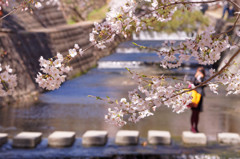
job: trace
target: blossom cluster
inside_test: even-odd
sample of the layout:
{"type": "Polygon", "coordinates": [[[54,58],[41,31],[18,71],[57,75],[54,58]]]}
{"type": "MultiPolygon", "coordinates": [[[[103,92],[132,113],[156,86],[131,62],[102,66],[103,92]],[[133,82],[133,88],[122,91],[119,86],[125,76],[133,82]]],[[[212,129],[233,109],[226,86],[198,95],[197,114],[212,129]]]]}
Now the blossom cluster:
{"type": "Polygon", "coordinates": [[[64,73],[68,73],[71,69],[69,66],[65,66],[63,63],[64,59],[62,55],[59,53],[57,53],[57,56],[55,60],[51,58],[52,59],[47,60],[45,59],[41,56],[39,60],[41,68],[42,74],[40,71],[38,74],[36,80],[40,87],[45,88],[48,90],[53,90],[59,88],[62,82],[64,82],[66,78],[66,74],[65,76],[64,73]]]}
{"type": "Polygon", "coordinates": [[[61,4],[59,0],[39,0],[41,1],[37,0],[27,0],[22,3],[21,4],[22,8],[22,12],[24,9],[25,11],[30,9],[31,10],[32,8],[36,8],[39,9],[43,8],[43,7],[45,3],[48,7],[48,5],[57,6],[59,7],[61,4]]]}
{"type": "Polygon", "coordinates": [[[21,2],[19,7],[20,7],[22,11],[26,11],[30,10],[31,12],[32,8],[37,8],[38,9],[42,8],[42,2],[31,0],[26,0],[22,2],[21,2]]]}
{"type": "Polygon", "coordinates": [[[16,86],[17,86],[17,77],[14,73],[13,75],[12,73],[13,70],[12,70],[9,65],[5,66],[5,69],[2,68],[1,63],[0,66],[0,97],[6,96],[8,95],[12,95],[14,91],[16,86]]]}
{"type": "MultiPolygon", "coordinates": [[[[28,10],[32,11],[33,7],[34,8],[40,9],[43,8],[43,3],[45,3],[47,5],[60,6],[61,4],[59,0],[39,0],[41,1],[37,0],[25,0],[21,2],[19,6],[14,6],[13,9],[17,9],[20,8],[22,12],[23,11],[28,11],[28,10]]],[[[10,3],[9,0],[4,0],[0,1],[0,10],[4,9],[1,7],[7,7],[11,6],[8,4],[10,3]]]]}
{"type": "Polygon", "coordinates": [[[191,93],[183,93],[181,94],[186,86],[181,83],[177,83],[172,86],[171,84],[166,82],[166,80],[170,80],[163,76],[161,77],[152,77],[147,80],[138,74],[132,71],[132,76],[133,80],[139,84],[137,89],[130,91],[128,95],[129,99],[129,103],[124,97],[119,101],[114,101],[109,99],[105,100],[112,108],[108,108],[108,113],[105,117],[106,121],[107,121],[116,125],[121,126],[125,125],[127,123],[126,119],[129,121],[136,123],[141,119],[152,115],[155,110],[162,105],[165,105],[172,108],[174,112],[180,113],[184,111],[191,102],[192,96],[191,98],[191,93]]]}
{"type": "MultiPolygon", "coordinates": [[[[166,78],[163,76],[161,77],[145,79],[138,74],[132,73],[132,77],[138,84],[138,88],[133,91],[129,92],[129,102],[123,97],[119,102],[118,100],[114,101],[109,98],[105,101],[113,107],[108,109],[108,113],[105,117],[106,120],[119,126],[126,125],[127,121],[136,122],[145,117],[152,115],[155,110],[162,105],[165,105],[172,108],[174,112],[180,113],[184,111],[191,102],[191,93],[187,93],[184,88],[187,88],[186,84],[180,83],[173,85],[167,82],[166,78]]],[[[106,21],[100,24],[95,22],[94,26],[95,26],[90,36],[90,41],[99,48],[105,48],[105,44],[111,42],[117,34],[121,34],[126,37],[133,32],[138,32],[145,29],[150,29],[152,28],[146,25],[146,19],[153,18],[158,21],[162,22],[166,22],[171,20],[173,14],[179,7],[183,6],[189,9],[193,8],[191,3],[183,3],[190,1],[180,0],[165,1],[149,0],[141,1],[137,3],[133,0],[127,0],[125,4],[123,4],[118,7],[111,8],[110,12],[107,15],[106,21]],[[138,8],[141,12],[137,11],[138,8]]],[[[190,60],[192,57],[196,59],[200,65],[211,65],[220,59],[221,52],[225,51],[229,46],[228,38],[224,39],[214,35],[214,27],[205,28],[206,31],[192,39],[187,39],[178,46],[174,47],[174,41],[166,42],[162,45],[168,50],[158,51],[158,55],[164,57],[161,65],[166,68],[173,68],[181,66],[182,62],[190,60]]],[[[211,90],[216,94],[218,85],[214,83],[209,84],[211,90]]]]}
{"type": "MultiPolygon", "coordinates": [[[[133,0],[126,0],[126,4],[120,4],[120,6],[115,6],[111,8],[110,12],[107,13],[106,17],[106,21],[102,23],[95,23],[95,26],[90,34],[90,41],[95,44],[99,48],[106,48],[105,44],[113,41],[115,36],[118,34],[122,34],[126,38],[132,31],[138,32],[145,29],[149,28],[146,23],[146,19],[149,19],[150,16],[161,22],[166,22],[171,20],[173,14],[177,9],[176,5],[171,5],[179,0],[166,1],[162,1],[160,4],[157,0],[148,0],[137,2],[133,0]],[[136,14],[137,9],[142,10],[142,14],[140,13],[136,14]]],[[[191,4],[186,4],[183,6],[188,6],[191,4]]]]}
{"type": "MultiPolygon", "coordinates": [[[[116,99],[116,103],[108,98],[107,102],[112,108],[108,108],[108,114],[104,117],[107,121],[116,125],[121,126],[125,125],[127,122],[126,120],[136,123],[141,119],[146,117],[152,115],[156,109],[162,105],[172,108],[174,112],[180,113],[184,111],[191,102],[191,93],[187,93],[187,85],[192,84],[184,79],[181,83],[171,84],[170,80],[163,76],[159,77],[148,77],[144,75],[140,75],[132,71],[132,78],[138,85],[138,89],[129,92],[129,102],[124,98],[121,99],[119,103],[116,99]]],[[[212,92],[218,94],[218,90],[219,84],[225,85],[227,93],[226,95],[233,94],[240,94],[240,63],[234,61],[224,69],[220,75],[214,69],[210,69],[209,72],[210,77],[216,76],[212,82],[206,83],[209,87],[212,92]],[[235,68],[231,68],[232,65],[235,68]]]]}
{"type": "MultiPolygon", "coordinates": [[[[188,61],[191,57],[195,58],[198,62],[199,64],[204,65],[211,65],[218,61],[221,57],[221,53],[230,47],[230,45],[228,41],[228,37],[227,36],[224,40],[213,36],[214,31],[214,27],[209,27],[205,29],[205,30],[202,34],[198,35],[194,38],[192,39],[188,39],[183,42],[180,43],[178,47],[173,47],[175,42],[173,41],[170,42],[170,49],[168,50],[159,51],[158,54],[161,58],[162,55],[164,58],[162,62],[162,66],[166,68],[173,68],[181,66],[182,62],[184,61],[188,61]]],[[[164,44],[163,42],[163,47],[169,47],[169,42],[165,42],[164,44]]]]}
{"type": "MultiPolygon", "coordinates": [[[[217,89],[220,83],[221,84],[226,86],[226,88],[227,94],[225,95],[236,94],[240,94],[240,73],[239,69],[240,67],[240,63],[232,62],[228,67],[224,69],[223,73],[222,73],[215,78],[213,82],[209,83],[210,90],[217,94],[218,94],[217,89]],[[235,69],[238,71],[233,71],[235,69]]],[[[210,70],[210,75],[213,75],[217,72],[213,69],[210,70]]]]}
{"type": "MultiPolygon", "coordinates": [[[[190,93],[185,92],[185,89],[189,83],[177,83],[175,84],[169,83],[169,79],[163,76],[159,77],[150,77],[146,78],[132,71],[132,79],[138,83],[138,88],[128,93],[129,102],[123,97],[119,102],[118,100],[104,99],[106,103],[111,105],[105,118],[107,121],[119,126],[125,125],[128,121],[137,122],[141,119],[152,115],[156,109],[162,105],[172,108],[174,112],[180,113],[184,111],[191,102],[192,97],[190,93]]],[[[114,41],[115,36],[120,34],[126,37],[133,32],[138,32],[145,29],[152,29],[146,23],[146,19],[153,18],[157,21],[164,22],[170,21],[174,12],[182,6],[192,9],[191,3],[183,3],[188,0],[173,0],[169,1],[147,0],[142,1],[126,0],[126,3],[113,7],[107,15],[105,21],[101,23],[94,23],[94,27],[89,36],[93,45],[101,49],[105,48],[107,43],[114,41]]],[[[192,57],[196,59],[200,65],[211,65],[220,59],[221,52],[225,51],[229,46],[228,39],[219,38],[218,36],[214,36],[214,28],[208,27],[202,34],[198,35],[194,38],[181,42],[179,46],[175,47],[174,46],[175,41],[165,42],[162,47],[170,48],[168,50],[158,51],[158,55],[164,57],[161,65],[166,68],[172,68],[179,67],[184,61],[188,61],[192,57]]],[[[51,90],[59,88],[61,83],[65,80],[66,76],[63,74],[68,72],[71,68],[63,66],[64,60],[61,54],[57,54],[57,59],[44,60],[41,56],[40,61],[41,69],[44,74],[39,73],[36,80],[41,87],[51,90]]],[[[82,55],[84,51],[76,44],[73,49],[69,49],[69,54],[65,59],[70,60],[79,54],[82,55]]],[[[232,92],[234,87],[236,93],[236,83],[239,78],[238,76],[232,76],[231,81],[227,80],[228,88],[229,92],[232,92]]],[[[211,90],[216,93],[218,85],[214,83],[209,84],[211,90]]],[[[222,82],[227,79],[223,75],[218,80],[222,82]]],[[[229,75],[227,76],[229,80],[229,75]]]]}
{"type": "Polygon", "coordinates": [[[2,6],[9,6],[9,1],[7,0],[4,0],[0,1],[0,10],[2,10],[2,6]]]}
{"type": "MultiPolygon", "coordinates": [[[[164,22],[171,20],[171,15],[175,12],[177,8],[175,4],[180,4],[178,0],[168,1],[164,1],[160,2],[156,0],[148,0],[137,2],[133,0],[126,0],[125,3],[120,6],[116,6],[110,10],[107,14],[106,20],[102,23],[94,23],[94,27],[90,36],[90,40],[93,44],[99,48],[106,48],[105,44],[112,42],[117,34],[123,34],[126,38],[133,30],[137,32],[147,28],[146,25],[145,19],[152,17],[159,21],[164,22]],[[145,12],[136,14],[136,8],[140,8],[145,12]]],[[[208,28],[208,30],[194,39],[190,39],[180,44],[179,48],[175,49],[173,47],[168,51],[162,52],[158,54],[161,56],[165,56],[162,65],[166,67],[176,67],[180,66],[182,61],[187,60],[192,56],[196,57],[201,64],[211,64],[217,61],[220,57],[220,52],[226,49],[228,45],[227,40],[223,41],[212,37],[213,29],[208,28]],[[176,54],[180,54],[179,59],[177,59],[176,54]]],[[[44,76],[40,73],[37,77],[37,81],[41,87],[51,90],[59,88],[60,84],[65,80],[65,75],[62,74],[67,72],[62,71],[66,67],[60,63],[66,63],[58,59],[56,60],[61,64],[55,66],[53,59],[49,59],[47,66],[40,64],[44,73],[44,76]],[[58,75],[58,82],[54,80],[52,73],[55,71],[53,70],[57,70],[55,76],[58,75]]],[[[82,55],[84,51],[76,44],[73,49],[69,49],[69,54],[66,58],[66,61],[68,62],[78,54],[82,55]]],[[[40,63],[46,62],[41,56],[40,63]]],[[[191,4],[184,4],[185,7],[190,7],[191,4]]],[[[184,0],[180,2],[185,2],[184,0]]]]}
{"type": "MultiPolygon", "coordinates": [[[[108,113],[105,117],[106,120],[119,126],[125,125],[128,121],[137,122],[141,119],[152,115],[156,109],[162,105],[172,108],[174,112],[180,113],[184,111],[191,102],[191,94],[186,92],[185,89],[189,83],[169,83],[169,79],[163,76],[159,77],[148,77],[142,76],[134,72],[131,72],[133,80],[138,83],[138,88],[128,93],[129,102],[124,98],[114,101],[109,98],[104,100],[113,107],[108,109],[108,113]]],[[[144,0],[140,1],[130,0],[125,0],[123,5],[113,7],[107,15],[106,20],[101,23],[94,23],[94,27],[89,36],[93,45],[101,49],[105,48],[107,43],[113,42],[116,35],[120,34],[125,37],[129,36],[132,32],[138,32],[145,29],[152,29],[147,24],[147,19],[152,18],[157,21],[164,22],[170,21],[175,11],[181,7],[185,7],[192,10],[192,4],[187,0],[144,0]]],[[[167,50],[158,51],[158,55],[164,57],[161,65],[166,68],[172,68],[179,67],[183,61],[188,61],[192,57],[196,59],[200,65],[211,65],[220,59],[221,52],[225,51],[230,46],[227,37],[224,39],[214,35],[214,28],[208,27],[202,34],[198,35],[194,38],[181,42],[179,46],[174,47],[174,41],[166,42],[162,46],[168,48],[167,50]]],[[[79,54],[83,55],[84,51],[76,43],[73,48],[69,50],[69,54],[65,57],[58,52],[56,57],[47,60],[42,57],[39,59],[41,70],[38,74],[36,80],[39,86],[48,90],[53,90],[59,88],[62,83],[66,80],[66,74],[72,69],[67,65],[69,61],[79,54]]],[[[217,77],[216,81],[209,84],[210,89],[216,94],[218,86],[216,83],[221,83],[227,86],[228,94],[236,94],[240,93],[240,71],[233,73],[227,70],[217,77]]],[[[6,71],[1,72],[2,68],[0,64],[0,96],[5,96],[11,93],[16,86],[16,75],[11,75],[12,69],[8,66],[5,67],[6,71]]],[[[32,7],[41,8],[43,3],[31,0],[26,0],[19,6],[24,10],[30,10],[32,7]]],[[[46,4],[60,5],[59,0],[46,0],[46,4]]],[[[9,1],[1,1],[1,5],[8,5],[9,1]]],[[[213,70],[211,73],[214,74],[213,70]]]]}
{"type": "Polygon", "coordinates": [[[78,44],[75,44],[73,49],[69,49],[69,54],[72,58],[76,56],[78,54],[80,54],[82,56],[84,52],[83,49],[80,48],[78,44]]]}
{"type": "MultiPolygon", "coordinates": [[[[151,29],[151,26],[148,26],[146,19],[152,18],[157,21],[164,22],[170,21],[174,13],[179,7],[183,6],[187,8],[193,8],[191,3],[183,3],[189,1],[180,1],[176,0],[168,1],[147,0],[138,2],[138,3],[133,0],[126,0],[126,3],[118,6],[113,7],[107,15],[106,20],[102,23],[95,23],[94,26],[95,26],[90,34],[90,41],[96,45],[99,48],[103,49],[107,43],[112,42],[117,34],[122,34],[125,38],[133,32],[133,31],[138,32],[145,29],[151,29]],[[140,8],[141,12],[136,14],[138,8],[140,8]]],[[[205,29],[207,30],[193,39],[189,39],[182,43],[180,45],[178,48],[171,47],[170,51],[163,51],[159,52],[159,56],[164,56],[164,60],[162,62],[162,66],[172,68],[180,66],[182,62],[190,59],[190,57],[195,57],[200,64],[206,65],[212,64],[217,61],[220,57],[220,53],[225,50],[228,46],[228,39],[224,40],[221,40],[211,35],[215,32],[213,28],[210,27],[205,29]],[[179,53],[181,55],[178,57],[179,53]]]]}
{"type": "MultiPolygon", "coordinates": [[[[152,115],[155,110],[162,105],[172,108],[174,112],[180,113],[184,111],[191,102],[192,97],[190,93],[185,92],[186,85],[182,83],[178,83],[173,85],[163,76],[161,77],[145,79],[137,73],[132,72],[132,78],[138,83],[138,89],[129,92],[129,102],[123,97],[119,102],[118,100],[114,101],[110,99],[104,100],[112,107],[108,109],[108,114],[104,117],[107,121],[116,125],[121,126],[125,125],[129,121],[136,123],[141,119],[152,115]]],[[[157,21],[165,22],[170,20],[177,7],[171,4],[180,1],[175,1],[164,3],[165,2],[160,3],[156,0],[145,0],[151,4],[147,9],[142,17],[134,15],[136,7],[134,7],[134,1],[131,0],[117,10],[112,11],[108,14],[106,22],[102,24],[95,23],[95,27],[90,35],[90,41],[94,42],[99,48],[105,48],[104,44],[113,40],[113,36],[121,33],[126,37],[129,31],[133,30],[137,32],[143,29],[146,29],[146,25],[143,18],[154,17],[157,21]],[[167,5],[169,6],[160,11],[158,9],[167,5]]],[[[182,62],[190,60],[191,57],[195,58],[199,64],[206,65],[211,65],[220,59],[221,52],[225,51],[229,46],[228,38],[224,39],[214,36],[214,27],[207,27],[203,33],[192,39],[188,39],[176,47],[174,47],[174,41],[166,42],[163,45],[167,50],[158,51],[158,55],[164,57],[161,65],[166,68],[173,68],[181,66],[182,62]]],[[[218,85],[214,83],[209,84],[211,90],[216,94],[218,85]]],[[[188,86],[189,83],[185,82],[188,86]]]]}
{"type": "Polygon", "coordinates": [[[41,56],[39,60],[40,64],[41,70],[43,73],[39,72],[37,76],[36,81],[39,85],[41,87],[45,89],[50,90],[58,89],[65,80],[67,76],[66,75],[68,72],[72,70],[72,68],[68,66],[66,66],[67,63],[78,54],[82,56],[84,52],[84,50],[80,48],[78,44],[76,44],[75,43],[74,48],[68,50],[69,54],[65,57],[63,57],[63,55],[59,53],[56,54],[58,55],[54,58],[56,59],[51,58],[48,60],[45,59],[41,56]]]}
{"type": "MultiPolygon", "coordinates": [[[[228,80],[226,80],[223,78],[221,79],[223,80],[221,80],[223,84],[227,85],[227,86],[226,90],[228,91],[227,95],[232,94],[240,94],[240,72],[238,69],[237,73],[233,74],[229,74],[228,76],[228,80]]],[[[220,78],[222,77],[226,77],[227,75],[225,74],[224,76],[224,74],[220,76],[220,78]]]]}

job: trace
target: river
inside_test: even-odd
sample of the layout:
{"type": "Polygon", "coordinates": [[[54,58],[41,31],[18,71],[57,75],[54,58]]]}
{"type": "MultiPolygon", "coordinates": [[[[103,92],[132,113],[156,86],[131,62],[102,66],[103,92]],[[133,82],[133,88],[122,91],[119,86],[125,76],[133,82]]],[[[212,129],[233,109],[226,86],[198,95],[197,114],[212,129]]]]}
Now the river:
{"type": "MultiPolygon", "coordinates": [[[[76,131],[77,137],[81,137],[84,132],[88,130],[107,130],[110,137],[114,137],[116,133],[119,129],[139,130],[141,137],[146,138],[148,130],[166,130],[170,132],[177,142],[181,135],[182,131],[190,130],[190,109],[180,114],[173,113],[171,109],[164,106],[160,107],[153,116],[146,118],[135,124],[130,123],[121,128],[109,124],[104,121],[104,115],[106,114],[108,106],[92,98],[87,95],[92,95],[104,97],[107,96],[117,99],[128,96],[127,92],[135,88],[136,86],[129,73],[124,67],[128,67],[135,71],[144,73],[150,75],[157,75],[166,74],[176,76],[182,78],[184,74],[188,74],[190,78],[194,74],[196,67],[194,62],[188,64],[184,67],[173,70],[165,70],[159,67],[159,60],[156,54],[137,50],[135,46],[130,42],[125,42],[119,46],[115,53],[107,57],[101,59],[97,68],[94,68],[85,74],[81,76],[66,82],[57,90],[45,93],[40,96],[39,102],[34,105],[28,106],[20,105],[16,107],[9,106],[0,108],[0,132],[8,133],[11,137],[22,131],[36,131],[43,132],[43,136],[46,137],[55,130],[70,131],[76,131]]],[[[200,115],[200,121],[199,130],[207,135],[208,141],[216,142],[216,133],[223,132],[231,132],[240,133],[240,126],[239,128],[240,119],[239,96],[230,96],[226,97],[222,88],[220,90],[219,95],[215,95],[206,87],[206,95],[204,99],[204,110],[200,115]]],[[[163,41],[157,40],[148,42],[138,41],[134,42],[155,46],[160,46],[163,41]]]]}

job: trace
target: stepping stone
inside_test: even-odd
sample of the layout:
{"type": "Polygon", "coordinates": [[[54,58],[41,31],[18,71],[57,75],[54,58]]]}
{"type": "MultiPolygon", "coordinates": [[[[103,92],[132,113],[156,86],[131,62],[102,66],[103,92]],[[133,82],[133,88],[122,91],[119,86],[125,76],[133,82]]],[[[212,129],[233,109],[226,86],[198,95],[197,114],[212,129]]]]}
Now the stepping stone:
{"type": "Polygon", "coordinates": [[[139,131],[125,130],[121,130],[117,132],[116,136],[115,143],[119,145],[136,145],[138,144],[139,136],[139,131]]]}
{"type": "Polygon", "coordinates": [[[48,145],[52,147],[67,147],[72,146],[73,142],[74,144],[76,133],[71,131],[56,131],[52,133],[48,138],[48,145]]]}
{"type": "Polygon", "coordinates": [[[235,133],[218,133],[217,138],[218,142],[224,144],[231,144],[235,145],[240,143],[240,138],[239,134],[235,133]]]}
{"type": "Polygon", "coordinates": [[[148,143],[154,145],[169,145],[171,142],[171,136],[169,132],[167,131],[161,131],[153,130],[149,130],[148,133],[148,143]]]}
{"type": "Polygon", "coordinates": [[[35,146],[41,142],[42,133],[38,132],[22,132],[20,133],[13,138],[13,147],[20,148],[32,148],[37,147],[35,146]]]}
{"type": "Polygon", "coordinates": [[[4,133],[0,133],[0,146],[1,146],[6,143],[7,143],[8,138],[8,134],[4,133]]]}
{"type": "Polygon", "coordinates": [[[205,134],[203,133],[193,133],[189,131],[184,131],[182,134],[182,139],[184,143],[185,144],[200,145],[206,145],[207,143],[207,139],[205,134]]]}
{"type": "Polygon", "coordinates": [[[82,138],[82,145],[87,146],[104,146],[107,142],[108,135],[107,131],[99,131],[92,130],[85,132],[82,138]]]}

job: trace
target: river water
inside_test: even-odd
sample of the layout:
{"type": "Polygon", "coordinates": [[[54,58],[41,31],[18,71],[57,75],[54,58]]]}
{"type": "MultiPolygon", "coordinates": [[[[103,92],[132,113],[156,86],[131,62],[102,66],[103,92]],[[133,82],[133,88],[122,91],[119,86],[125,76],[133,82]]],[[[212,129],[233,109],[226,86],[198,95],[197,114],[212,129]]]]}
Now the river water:
{"type": "MultiPolygon", "coordinates": [[[[176,142],[180,141],[181,132],[190,130],[190,109],[180,114],[173,113],[171,109],[164,106],[160,107],[153,116],[146,118],[135,124],[130,123],[121,128],[109,124],[104,121],[104,115],[106,114],[108,106],[92,98],[87,95],[101,96],[102,97],[109,96],[117,99],[128,96],[127,92],[135,88],[136,84],[131,80],[130,75],[124,68],[126,66],[136,71],[151,75],[159,75],[164,74],[176,76],[182,78],[184,74],[188,74],[190,78],[196,70],[196,66],[194,61],[177,70],[165,70],[160,68],[158,64],[159,60],[155,53],[148,53],[142,50],[140,51],[135,48],[131,42],[126,42],[121,44],[115,53],[107,57],[101,59],[97,68],[92,69],[87,73],[81,76],[66,82],[57,90],[45,93],[40,96],[39,102],[34,105],[28,106],[20,105],[16,107],[9,106],[0,108],[0,132],[9,133],[10,137],[22,131],[36,131],[43,132],[43,136],[46,137],[55,130],[70,131],[76,131],[77,137],[81,137],[84,132],[88,130],[107,130],[110,137],[114,137],[117,131],[121,129],[140,130],[140,137],[147,138],[147,130],[167,130],[171,133],[176,142]]],[[[200,116],[200,121],[199,130],[207,135],[208,141],[216,142],[216,134],[220,132],[231,132],[240,133],[240,115],[239,117],[240,108],[238,107],[240,103],[239,96],[225,96],[223,89],[220,89],[220,94],[216,95],[212,93],[206,87],[206,96],[204,99],[204,110],[200,116]]],[[[155,47],[160,46],[163,41],[149,41],[144,43],[143,41],[134,41],[155,47]]]]}

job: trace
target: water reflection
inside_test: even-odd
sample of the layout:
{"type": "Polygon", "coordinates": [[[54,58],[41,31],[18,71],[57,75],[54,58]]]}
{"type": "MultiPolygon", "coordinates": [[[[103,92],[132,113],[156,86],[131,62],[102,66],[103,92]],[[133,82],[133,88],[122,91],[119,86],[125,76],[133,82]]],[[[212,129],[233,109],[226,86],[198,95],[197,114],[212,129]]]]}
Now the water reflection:
{"type": "MultiPolygon", "coordinates": [[[[110,136],[114,136],[116,132],[119,128],[116,127],[104,122],[104,115],[106,112],[107,106],[103,104],[103,103],[92,98],[88,98],[87,95],[103,96],[108,95],[114,98],[127,97],[127,92],[135,87],[135,83],[129,78],[129,74],[124,70],[121,69],[112,71],[111,69],[105,70],[94,69],[85,75],[67,82],[59,89],[55,91],[43,94],[40,98],[41,102],[35,105],[26,107],[4,107],[0,109],[0,132],[7,132],[13,135],[20,131],[42,131],[45,137],[54,130],[67,130],[76,131],[78,136],[81,136],[86,130],[93,129],[104,129],[110,131],[110,136]]],[[[206,92],[206,97],[204,100],[204,111],[200,116],[200,123],[199,127],[200,131],[206,133],[210,140],[216,140],[216,132],[235,132],[240,133],[240,129],[238,125],[240,118],[236,111],[240,112],[237,108],[239,101],[237,97],[225,97],[222,93],[218,96],[214,95],[208,90],[206,92]]],[[[147,131],[151,129],[162,130],[167,130],[171,132],[173,136],[180,136],[182,131],[189,130],[190,126],[189,120],[190,116],[190,112],[189,110],[181,114],[172,113],[171,109],[163,106],[156,112],[154,116],[149,117],[136,124],[129,124],[123,127],[123,129],[136,129],[141,132],[141,136],[146,137],[147,135],[147,131]]],[[[140,70],[153,74],[158,74],[158,67],[152,68],[144,67],[146,68],[140,70]]]]}
{"type": "MultiPolygon", "coordinates": [[[[118,99],[122,97],[128,97],[127,92],[135,88],[135,83],[131,80],[128,72],[124,69],[101,69],[96,68],[91,70],[87,74],[64,83],[60,89],[41,95],[39,103],[31,106],[25,106],[13,107],[9,106],[0,108],[0,132],[7,132],[12,136],[21,131],[42,131],[45,137],[55,130],[75,131],[79,138],[86,130],[95,129],[103,129],[109,131],[109,136],[113,137],[119,128],[104,122],[104,115],[106,112],[108,107],[103,103],[92,98],[86,97],[89,95],[102,96],[100,97],[109,96],[118,99]]],[[[226,97],[221,91],[219,96],[212,94],[207,88],[204,103],[204,111],[200,116],[200,121],[199,130],[207,134],[209,140],[216,140],[216,133],[221,132],[235,132],[240,133],[240,129],[238,125],[240,121],[240,117],[238,114],[240,110],[238,107],[240,101],[237,96],[232,96],[226,97]]],[[[181,114],[172,113],[172,109],[162,106],[155,114],[155,115],[142,120],[136,124],[128,124],[121,129],[135,129],[140,131],[142,137],[147,137],[147,130],[165,130],[170,131],[173,136],[180,136],[183,130],[190,130],[190,111],[188,110],[181,114]]],[[[145,66],[140,68],[135,68],[135,70],[147,74],[156,75],[178,73],[184,73],[192,74],[196,71],[188,67],[170,71],[162,70],[157,65],[149,67],[145,66]]],[[[143,62],[145,58],[149,60],[155,59],[155,55],[151,54],[143,54],[139,53],[137,56],[143,62]]],[[[107,60],[119,60],[119,55],[111,55],[107,60]]],[[[128,57],[134,55],[129,54],[125,57],[120,56],[124,60],[128,60],[128,57]]]]}

